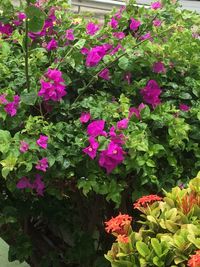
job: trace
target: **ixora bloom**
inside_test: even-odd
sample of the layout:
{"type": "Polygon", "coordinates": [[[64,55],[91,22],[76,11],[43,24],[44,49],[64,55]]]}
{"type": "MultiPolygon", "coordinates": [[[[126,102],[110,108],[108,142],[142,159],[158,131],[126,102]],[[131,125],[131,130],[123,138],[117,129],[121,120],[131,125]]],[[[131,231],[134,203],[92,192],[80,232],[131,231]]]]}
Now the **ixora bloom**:
{"type": "Polygon", "coordinates": [[[153,65],[152,70],[153,68],[153,72],[158,73],[166,73],[166,69],[163,63],[159,61],[160,62],[155,62],[153,65]]]}
{"type": "Polygon", "coordinates": [[[96,137],[100,135],[106,136],[107,135],[105,131],[104,132],[105,122],[104,120],[97,120],[92,122],[88,125],[87,129],[87,133],[89,136],[96,137]]]}
{"type": "Polygon", "coordinates": [[[158,2],[155,2],[151,4],[151,8],[155,10],[162,8],[162,6],[161,2],[157,1],[158,2]]]}
{"type": "Polygon", "coordinates": [[[147,84],[141,91],[141,93],[145,102],[152,105],[153,109],[154,108],[161,103],[160,98],[159,100],[160,93],[161,95],[161,90],[158,85],[156,81],[154,80],[149,80],[147,84]]]}
{"type": "Polygon", "coordinates": [[[100,153],[99,164],[101,167],[105,168],[108,174],[120,164],[122,163],[124,159],[124,155],[125,153],[120,145],[112,141],[111,141],[108,146],[108,148],[100,153]]]}
{"type": "Polygon", "coordinates": [[[47,44],[46,49],[49,51],[54,50],[58,47],[58,43],[57,42],[53,37],[50,42],[47,44]]]}
{"type": "Polygon", "coordinates": [[[192,255],[190,259],[187,264],[187,266],[192,267],[200,267],[200,250],[198,250],[197,249],[196,254],[192,255]]]}
{"type": "Polygon", "coordinates": [[[117,237],[117,241],[121,243],[129,243],[129,237],[125,235],[118,235],[117,237]]]}
{"type": "Polygon", "coordinates": [[[117,126],[118,130],[120,130],[127,129],[129,121],[130,120],[126,118],[124,119],[123,119],[117,122],[117,126]]]}
{"type": "Polygon", "coordinates": [[[180,104],[179,107],[180,110],[186,112],[190,110],[190,107],[188,105],[184,104],[180,104]]]}
{"type": "Polygon", "coordinates": [[[134,209],[140,209],[141,207],[145,208],[149,205],[155,202],[163,200],[161,199],[163,198],[157,195],[147,195],[149,196],[144,196],[137,200],[136,203],[133,204],[134,209]]]}
{"type": "Polygon", "coordinates": [[[36,141],[37,145],[44,149],[46,149],[48,144],[48,136],[42,135],[40,135],[39,139],[36,141]]]}
{"type": "Polygon", "coordinates": [[[105,228],[105,229],[107,233],[112,233],[118,235],[125,235],[127,236],[130,226],[130,225],[132,221],[132,217],[126,214],[123,214],[119,213],[119,215],[113,218],[113,216],[109,221],[105,222],[106,227],[105,228]]]}
{"type": "Polygon", "coordinates": [[[99,148],[99,143],[96,141],[94,137],[90,137],[89,140],[90,145],[87,147],[83,149],[83,152],[87,154],[87,156],[88,154],[90,158],[94,159],[96,157],[98,146],[99,148]]]}
{"type": "Polygon", "coordinates": [[[73,35],[74,30],[72,29],[68,29],[66,32],[66,39],[70,41],[74,41],[75,40],[74,33],[73,35]]]}
{"type": "Polygon", "coordinates": [[[86,66],[89,67],[93,67],[97,65],[103,58],[106,54],[106,49],[102,46],[96,46],[94,47],[88,52],[86,60],[86,66]]]}
{"type": "Polygon", "coordinates": [[[97,30],[98,32],[100,28],[99,25],[95,24],[91,22],[89,22],[86,26],[86,32],[87,34],[92,36],[96,34],[97,30]]]}
{"type": "Polygon", "coordinates": [[[46,172],[47,168],[49,167],[48,164],[48,159],[46,158],[41,158],[43,159],[39,160],[36,166],[37,171],[38,170],[42,170],[40,171],[46,172]]]}
{"type": "Polygon", "coordinates": [[[106,68],[104,69],[99,73],[99,77],[100,77],[105,80],[109,80],[110,79],[109,74],[110,76],[109,69],[106,68]]]}
{"type": "Polygon", "coordinates": [[[83,112],[81,113],[80,122],[83,123],[87,123],[91,118],[91,116],[89,112],[83,112]]]}
{"type": "Polygon", "coordinates": [[[110,22],[108,24],[114,29],[116,29],[118,26],[118,21],[113,17],[112,17],[110,22]]]}
{"type": "Polygon", "coordinates": [[[46,102],[47,101],[50,100],[55,101],[59,101],[63,98],[62,97],[66,95],[66,90],[65,92],[66,87],[64,84],[64,79],[62,78],[62,74],[59,70],[55,69],[48,69],[47,73],[45,74],[47,81],[46,81],[42,79],[40,80],[41,86],[41,88],[39,92],[38,91],[38,96],[42,96],[46,102]]]}
{"type": "Polygon", "coordinates": [[[4,109],[8,115],[10,115],[12,117],[16,115],[18,106],[19,106],[20,98],[18,95],[15,95],[13,101],[14,102],[10,102],[5,105],[4,109]]]}
{"type": "Polygon", "coordinates": [[[29,148],[29,144],[24,141],[20,141],[20,148],[19,149],[21,153],[25,153],[29,148]]]}
{"type": "Polygon", "coordinates": [[[136,20],[133,18],[131,18],[130,29],[130,30],[134,31],[138,30],[139,26],[140,28],[141,22],[136,20]]]}

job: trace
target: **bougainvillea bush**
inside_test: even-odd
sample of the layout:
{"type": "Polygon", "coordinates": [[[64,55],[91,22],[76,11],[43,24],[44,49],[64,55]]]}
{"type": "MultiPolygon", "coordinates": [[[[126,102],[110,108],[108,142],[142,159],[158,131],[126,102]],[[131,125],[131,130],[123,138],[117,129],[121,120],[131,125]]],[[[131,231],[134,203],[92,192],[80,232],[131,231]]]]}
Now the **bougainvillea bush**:
{"type": "Polygon", "coordinates": [[[178,2],[166,0],[152,3],[151,8],[137,7],[132,0],[129,5],[106,16],[103,22],[71,13],[66,1],[56,0],[46,1],[22,0],[20,6],[14,7],[9,0],[2,0],[0,7],[0,71],[0,166],[1,170],[0,195],[0,217],[1,237],[10,244],[9,259],[29,262],[33,267],[48,266],[90,266],[103,267],[109,265],[102,255],[109,249],[111,241],[104,231],[104,221],[112,215],[115,209],[125,212],[130,207],[130,203],[143,195],[156,194],[177,185],[187,183],[192,175],[196,176],[200,163],[199,132],[200,110],[200,67],[199,63],[200,45],[200,15],[178,9],[178,2]]]}
{"type": "Polygon", "coordinates": [[[182,186],[173,188],[171,192],[165,192],[165,197],[163,198],[157,195],[153,195],[143,196],[134,203],[133,207],[141,212],[141,220],[137,222],[141,225],[138,231],[133,231],[130,223],[137,224],[132,217],[126,214],[120,214],[106,222],[106,231],[113,234],[117,239],[108,253],[106,257],[111,263],[112,267],[120,267],[125,266],[129,267],[150,266],[157,266],[162,267],[173,266],[180,266],[199,267],[200,265],[200,205],[200,172],[197,177],[190,181],[186,189],[182,186]]]}

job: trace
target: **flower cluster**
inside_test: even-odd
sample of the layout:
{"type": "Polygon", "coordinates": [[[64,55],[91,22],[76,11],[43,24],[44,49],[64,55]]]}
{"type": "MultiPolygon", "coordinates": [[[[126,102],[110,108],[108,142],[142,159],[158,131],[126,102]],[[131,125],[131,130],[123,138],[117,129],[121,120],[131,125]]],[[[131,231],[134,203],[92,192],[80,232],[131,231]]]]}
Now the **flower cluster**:
{"type": "Polygon", "coordinates": [[[119,235],[127,235],[128,233],[129,228],[132,221],[132,217],[126,214],[123,214],[119,213],[119,215],[113,218],[113,216],[109,221],[105,222],[106,227],[105,228],[105,229],[107,233],[111,233],[119,235]]]}
{"type": "Polygon", "coordinates": [[[22,190],[23,189],[28,189],[35,190],[37,194],[38,195],[43,196],[44,188],[45,190],[45,185],[43,181],[41,180],[42,178],[41,176],[37,174],[33,183],[31,183],[29,179],[27,177],[23,177],[18,181],[16,186],[17,188],[22,190]]]}
{"type": "MultiPolygon", "coordinates": [[[[109,143],[106,149],[101,151],[99,157],[99,166],[105,168],[108,174],[112,172],[116,167],[124,161],[124,155],[127,153],[123,150],[122,145],[124,144],[125,136],[121,133],[121,129],[122,131],[128,127],[129,119],[124,119],[122,120],[117,122],[117,129],[113,126],[112,126],[109,131],[109,135],[105,130],[104,132],[105,125],[105,121],[103,120],[96,120],[90,123],[87,128],[87,133],[89,137],[88,142],[89,140],[89,146],[83,149],[83,152],[93,159],[96,158],[99,145],[98,141],[95,139],[99,136],[110,137],[109,143]],[[119,132],[120,133],[116,133],[116,130],[119,132]]],[[[90,118],[90,114],[88,113],[82,113],[80,120],[83,123],[88,122],[90,118]]]]}
{"type": "Polygon", "coordinates": [[[93,47],[90,51],[89,49],[86,60],[86,66],[89,67],[93,67],[97,65],[103,58],[106,54],[106,50],[105,46],[97,46],[93,47]]]}
{"type": "Polygon", "coordinates": [[[136,203],[133,204],[134,209],[146,208],[149,205],[157,201],[161,201],[162,199],[163,198],[157,195],[147,195],[149,196],[144,196],[137,200],[136,203]]]}
{"type": "Polygon", "coordinates": [[[97,30],[98,32],[100,28],[99,25],[95,24],[91,22],[89,22],[86,26],[86,32],[87,34],[92,36],[96,34],[97,30]]]}
{"type": "Polygon", "coordinates": [[[55,101],[59,101],[63,98],[62,97],[66,95],[66,90],[65,92],[66,86],[64,83],[64,78],[63,80],[61,71],[55,69],[48,69],[47,73],[45,75],[46,80],[42,79],[40,80],[41,86],[41,88],[39,92],[38,91],[38,96],[41,96],[46,101],[50,100],[55,101]]]}
{"type": "Polygon", "coordinates": [[[11,25],[9,24],[3,24],[1,21],[0,24],[0,34],[5,35],[7,37],[11,36],[13,31],[13,29],[11,25]]]}
{"type": "Polygon", "coordinates": [[[196,254],[192,255],[190,259],[187,264],[187,266],[192,267],[200,267],[200,250],[198,250],[197,249],[196,254]]]}
{"type": "Polygon", "coordinates": [[[161,103],[159,97],[161,93],[161,88],[160,90],[159,86],[155,80],[149,80],[147,84],[141,91],[141,93],[145,102],[152,105],[153,109],[154,108],[161,103]]]}
{"type": "Polygon", "coordinates": [[[6,98],[7,95],[6,94],[2,94],[1,96],[0,94],[0,104],[4,104],[5,105],[4,108],[5,112],[12,117],[16,115],[18,107],[19,107],[20,99],[21,98],[17,95],[16,94],[13,98],[13,101],[12,102],[8,102],[8,100],[6,98]]]}

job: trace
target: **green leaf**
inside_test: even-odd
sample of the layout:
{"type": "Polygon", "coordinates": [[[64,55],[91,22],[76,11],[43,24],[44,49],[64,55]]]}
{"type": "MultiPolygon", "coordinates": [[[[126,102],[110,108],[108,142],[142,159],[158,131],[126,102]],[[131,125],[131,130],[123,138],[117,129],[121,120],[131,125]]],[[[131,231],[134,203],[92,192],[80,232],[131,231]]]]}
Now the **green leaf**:
{"type": "Polygon", "coordinates": [[[162,248],[159,242],[156,238],[152,238],[151,240],[151,244],[154,250],[158,257],[161,256],[162,252],[162,248]]]}
{"type": "Polygon", "coordinates": [[[0,130],[0,150],[3,154],[4,153],[8,152],[9,148],[10,148],[11,136],[9,131],[0,130]]]}
{"type": "Polygon", "coordinates": [[[34,32],[38,32],[42,30],[45,20],[46,15],[45,14],[42,10],[34,6],[28,6],[26,9],[26,13],[28,20],[29,18],[29,24],[28,22],[29,27],[29,31],[34,32]]]}
{"type": "Polygon", "coordinates": [[[147,257],[150,253],[150,251],[148,247],[144,242],[140,241],[139,240],[136,244],[136,248],[139,253],[142,257],[147,257]]]}
{"type": "Polygon", "coordinates": [[[81,39],[73,46],[79,49],[83,48],[83,47],[85,44],[86,40],[85,39],[81,39]]]}
{"type": "Polygon", "coordinates": [[[120,58],[119,61],[118,65],[122,70],[126,70],[129,64],[129,61],[127,57],[124,56],[120,58]]]}
{"type": "Polygon", "coordinates": [[[28,93],[27,92],[23,92],[20,97],[21,97],[21,101],[27,105],[34,105],[36,101],[37,97],[37,93],[36,92],[32,92],[28,93]]]}

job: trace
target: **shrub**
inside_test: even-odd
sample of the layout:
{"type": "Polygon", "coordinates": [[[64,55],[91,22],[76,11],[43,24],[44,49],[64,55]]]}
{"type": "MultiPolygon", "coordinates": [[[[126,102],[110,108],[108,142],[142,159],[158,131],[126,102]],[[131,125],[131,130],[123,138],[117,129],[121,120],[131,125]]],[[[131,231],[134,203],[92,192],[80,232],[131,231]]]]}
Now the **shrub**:
{"type": "MultiPolygon", "coordinates": [[[[163,198],[153,195],[145,196],[141,198],[134,204],[134,209],[141,211],[141,220],[137,223],[142,224],[138,231],[134,231],[130,224],[132,219],[129,215],[121,214],[114,218],[106,222],[106,231],[111,233],[117,237],[117,242],[114,243],[111,249],[106,256],[113,267],[132,266],[160,266],[183,266],[198,267],[200,262],[200,257],[199,253],[200,245],[200,222],[199,218],[200,206],[200,172],[197,177],[191,180],[187,188],[174,187],[171,192],[165,192],[165,197],[163,198]]],[[[133,223],[136,228],[137,221],[133,223]]]]}
{"type": "Polygon", "coordinates": [[[33,266],[107,266],[102,254],[108,249],[110,240],[105,237],[103,223],[104,219],[112,214],[115,207],[123,212],[129,207],[129,203],[144,194],[156,194],[177,184],[187,182],[191,175],[196,175],[200,162],[199,136],[200,104],[199,28],[200,22],[199,15],[177,9],[178,4],[167,0],[153,4],[151,9],[135,6],[132,0],[128,6],[106,16],[104,23],[72,14],[63,0],[39,1],[31,0],[22,2],[20,7],[14,7],[9,0],[0,1],[1,12],[0,21],[0,67],[1,71],[0,82],[0,164],[1,168],[0,191],[1,236],[10,244],[9,260],[27,260],[33,266]]]}

